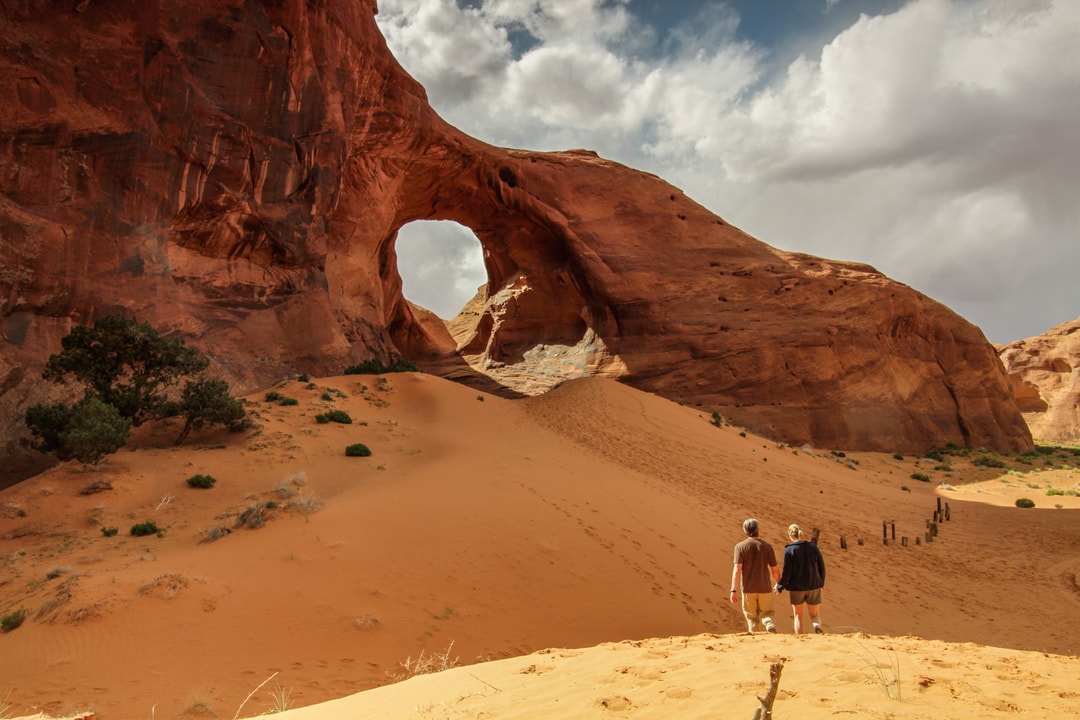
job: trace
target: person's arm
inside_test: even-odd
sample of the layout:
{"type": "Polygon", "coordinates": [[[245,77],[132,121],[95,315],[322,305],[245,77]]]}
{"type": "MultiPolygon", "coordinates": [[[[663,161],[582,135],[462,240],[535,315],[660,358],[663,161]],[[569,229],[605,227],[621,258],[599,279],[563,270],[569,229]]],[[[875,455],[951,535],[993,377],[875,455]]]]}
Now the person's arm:
{"type": "Polygon", "coordinates": [[[733,604],[737,598],[737,591],[740,586],[739,579],[741,575],[742,567],[741,563],[736,563],[733,567],[731,578],[731,589],[729,593],[729,601],[733,604]]]}
{"type": "Polygon", "coordinates": [[[785,549],[783,564],[783,571],[780,578],[776,583],[775,592],[782,592],[790,581],[793,567],[792,559],[789,552],[785,549]]]}

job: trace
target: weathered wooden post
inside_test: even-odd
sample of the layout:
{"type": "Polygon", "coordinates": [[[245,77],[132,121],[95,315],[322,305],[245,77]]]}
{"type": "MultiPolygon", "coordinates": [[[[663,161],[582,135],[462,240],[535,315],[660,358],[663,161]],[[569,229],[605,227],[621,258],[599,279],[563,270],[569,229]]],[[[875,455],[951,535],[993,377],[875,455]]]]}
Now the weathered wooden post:
{"type": "Polygon", "coordinates": [[[846,550],[847,548],[847,544],[846,539],[844,536],[840,536],[840,545],[841,549],[846,550]]]}
{"type": "Polygon", "coordinates": [[[948,521],[951,519],[950,514],[950,510],[949,503],[945,502],[945,520],[948,521]]]}
{"type": "Polygon", "coordinates": [[[908,537],[906,536],[902,536],[901,541],[902,547],[908,547],[908,537]]]}
{"type": "Polygon", "coordinates": [[[819,528],[814,527],[812,533],[811,542],[817,546],[820,535],[820,531],[819,528]]]}
{"type": "Polygon", "coordinates": [[[895,541],[896,537],[895,522],[895,521],[891,522],[891,539],[895,541]]]}

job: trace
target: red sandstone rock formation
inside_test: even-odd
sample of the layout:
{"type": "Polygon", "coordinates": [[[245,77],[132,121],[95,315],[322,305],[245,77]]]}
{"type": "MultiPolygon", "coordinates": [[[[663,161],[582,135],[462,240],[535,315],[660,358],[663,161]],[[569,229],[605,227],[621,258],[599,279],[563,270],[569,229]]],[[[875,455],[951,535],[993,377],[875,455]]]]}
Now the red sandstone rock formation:
{"type": "Polygon", "coordinates": [[[448,375],[497,382],[509,392],[536,392],[566,377],[601,373],[723,416],[779,440],[833,447],[918,451],[950,441],[1012,450],[1032,443],[993,349],[979,330],[939,304],[867,267],[781,252],[731,227],[665,182],[582,151],[531,153],[491,147],[448,126],[428,105],[424,91],[392,58],[374,21],[375,2],[115,0],[20,0],[0,4],[0,301],[0,411],[13,420],[37,394],[40,367],[72,325],[121,307],[211,353],[217,370],[247,390],[293,372],[330,373],[362,358],[404,355],[448,375]],[[415,219],[450,219],[472,228],[485,249],[489,282],[468,323],[449,332],[403,299],[394,248],[397,229],[415,219]]]}
{"type": "Polygon", "coordinates": [[[1074,321],[1064,323],[1039,336],[1017,341],[1000,348],[999,354],[1011,380],[1017,403],[1035,439],[1047,443],[1080,441],[1080,318],[1074,321]]]}

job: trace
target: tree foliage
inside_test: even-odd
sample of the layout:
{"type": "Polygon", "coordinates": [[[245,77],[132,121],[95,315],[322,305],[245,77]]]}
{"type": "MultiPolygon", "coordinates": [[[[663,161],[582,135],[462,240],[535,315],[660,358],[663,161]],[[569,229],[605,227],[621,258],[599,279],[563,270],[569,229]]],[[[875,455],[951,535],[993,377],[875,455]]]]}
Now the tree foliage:
{"type": "Polygon", "coordinates": [[[229,427],[237,426],[245,416],[243,402],[229,395],[229,386],[225,380],[200,378],[186,383],[179,401],[168,406],[168,415],[182,417],[186,421],[175,444],[182,444],[192,429],[200,429],[205,426],[217,424],[229,427]]]}
{"type": "Polygon", "coordinates": [[[67,426],[60,436],[61,447],[65,453],[84,463],[96,464],[106,455],[116,452],[127,443],[133,420],[123,416],[115,407],[105,403],[95,395],[88,394],[71,409],[67,426]]]}
{"type": "Polygon", "coordinates": [[[202,374],[210,362],[194,349],[186,347],[182,339],[162,337],[151,325],[120,315],[109,315],[96,321],[92,327],[78,326],[61,340],[62,351],[49,357],[42,378],[63,383],[72,378],[85,387],[84,399],[70,407],[60,404],[37,404],[27,410],[26,421],[39,449],[54,453],[62,459],[74,458],[94,463],[125,445],[131,428],[148,420],[180,416],[185,421],[177,442],[181,443],[192,430],[215,424],[239,428],[245,415],[242,401],[230,396],[228,384],[223,380],[209,379],[202,374]]]}
{"type": "Polygon", "coordinates": [[[166,400],[166,390],[183,379],[201,373],[208,365],[209,361],[192,348],[187,348],[181,338],[164,338],[147,323],[140,323],[133,318],[112,314],[95,321],[94,327],[78,326],[61,340],[62,352],[50,356],[43,374],[44,379],[62,382],[72,375],[105,403],[116,408],[122,416],[132,419],[136,426],[157,416],[166,400]]]}

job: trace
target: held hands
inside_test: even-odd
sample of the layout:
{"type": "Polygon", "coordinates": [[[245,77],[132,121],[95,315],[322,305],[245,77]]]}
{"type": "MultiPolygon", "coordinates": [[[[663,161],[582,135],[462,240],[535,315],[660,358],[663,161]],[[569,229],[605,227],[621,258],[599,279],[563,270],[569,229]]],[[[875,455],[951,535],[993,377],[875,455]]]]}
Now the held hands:
{"type": "Polygon", "coordinates": [[[774,586],[774,593],[776,594],[780,594],[784,591],[784,586],[778,583],[774,586]]]}

